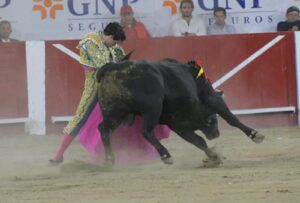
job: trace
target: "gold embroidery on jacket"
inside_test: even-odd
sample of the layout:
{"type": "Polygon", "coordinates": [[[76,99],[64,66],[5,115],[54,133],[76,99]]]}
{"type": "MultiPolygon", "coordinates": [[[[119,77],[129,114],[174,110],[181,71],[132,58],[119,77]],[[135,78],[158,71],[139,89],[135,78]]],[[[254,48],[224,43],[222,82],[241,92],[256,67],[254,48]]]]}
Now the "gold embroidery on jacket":
{"type": "MultiPolygon", "coordinates": [[[[118,45],[108,48],[103,42],[103,34],[98,32],[88,34],[80,41],[78,46],[76,47],[80,49],[80,63],[86,66],[96,68],[100,68],[107,63],[111,61],[115,61],[116,62],[122,59],[125,55],[124,50],[118,45]]],[[[75,115],[67,125],[64,129],[64,133],[71,134],[85,117],[92,104],[93,100],[97,95],[97,90],[96,71],[85,71],[85,80],[84,89],[78,106],[75,115]]]]}

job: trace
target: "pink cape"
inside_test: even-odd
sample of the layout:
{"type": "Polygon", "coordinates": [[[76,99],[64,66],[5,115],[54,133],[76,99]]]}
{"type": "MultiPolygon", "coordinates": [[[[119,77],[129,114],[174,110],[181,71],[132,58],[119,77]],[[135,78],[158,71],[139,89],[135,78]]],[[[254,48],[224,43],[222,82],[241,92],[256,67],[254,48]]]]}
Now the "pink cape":
{"type": "MultiPolygon", "coordinates": [[[[133,163],[141,163],[146,161],[155,159],[159,157],[159,155],[156,150],[143,136],[141,132],[142,127],[143,123],[143,118],[137,115],[132,126],[128,126],[121,124],[113,133],[111,137],[111,142],[113,150],[115,157],[115,164],[120,165],[128,164],[133,163]]],[[[99,123],[103,120],[101,111],[99,105],[97,104],[91,113],[87,121],[80,131],[79,136],[80,143],[84,146],[91,155],[93,159],[97,164],[101,164],[104,159],[104,147],[99,133],[98,128],[99,123]]],[[[160,140],[164,138],[168,138],[170,133],[170,129],[165,125],[158,125],[155,129],[155,136],[160,140]]]]}

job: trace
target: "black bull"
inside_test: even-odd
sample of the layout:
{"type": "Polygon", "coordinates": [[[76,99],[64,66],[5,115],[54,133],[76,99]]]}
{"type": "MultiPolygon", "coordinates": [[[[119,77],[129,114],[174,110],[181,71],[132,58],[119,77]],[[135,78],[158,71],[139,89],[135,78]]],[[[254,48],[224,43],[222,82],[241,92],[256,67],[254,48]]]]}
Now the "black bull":
{"type": "Polygon", "coordinates": [[[110,142],[110,134],[121,122],[131,122],[135,115],[141,115],[144,119],[142,130],[143,135],[157,150],[163,162],[169,164],[173,163],[170,153],[155,137],[153,131],[157,124],[166,124],[173,131],[185,140],[191,143],[205,152],[209,160],[218,164],[221,162],[219,156],[212,149],[208,147],[205,140],[194,132],[197,130],[201,130],[207,139],[213,139],[219,136],[218,124],[216,114],[220,115],[223,118],[231,125],[236,127],[243,131],[246,135],[256,143],[262,142],[264,137],[255,130],[246,126],[239,121],[236,116],[231,113],[223,99],[213,88],[211,84],[206,78],[204,73],[202,67],[194,63],[184,64],[172,59],[167,59],[156,62],[143,60],[131,61],[125,61],[118,63],[109,63],[105,65],[97,72],[98,88],[98,98],[101,106],[103,117],[103,121],[99,126],[101,136],[105,149],[105,153],[106,163],[112,164],[114,161],[114,157],[110,142]]]}

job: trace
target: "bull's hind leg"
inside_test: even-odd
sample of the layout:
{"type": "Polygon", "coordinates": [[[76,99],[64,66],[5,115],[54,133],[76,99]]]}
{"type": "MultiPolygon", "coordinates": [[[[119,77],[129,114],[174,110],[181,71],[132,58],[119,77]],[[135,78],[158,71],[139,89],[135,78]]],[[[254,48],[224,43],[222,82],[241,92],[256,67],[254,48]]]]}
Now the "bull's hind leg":
{"type": "Polygon", "coordinates": [[[210,148],[208,147],[206,142],[203,138],[192,131],[186,131],[174,130],[179,136],[188,142],[194,145],[198,148],[202,150],[206,153],[207,157],[207,158],[203,160],[203,166],[206,167],[215,167],[220,165],[221,164],[222,164],[221,156],[216,152],[214,148],[210,148]]]}
{"type": "Polygon", "coordinates": [[[98,128],[101,135],[101,139],[104,147],[105,157],[105,165],[113,165],[114,161],[114,157],[111,146],[110,137],[110,133],[111,131],[108,125],[103,122],[100,124],[99,124],[98,128]]]}
{"type": "Polygon", "coordinates": [[[98,129],[101,135],[101,138],[104,146],[105,156],[105,165],[108,166],[112,166],[114,163],[114,156],[111,145],[110,135],[117,126],[121,123],[121,119],[116,119],[118,118],[107,114],[105,116],[103,113],[103,119],[102,123],[99,124],[98,129]],[[114,120],[112,121],[108,119],[110,118],[114,118],[114,120]]]}
{"type": "Polygon", "coordinates": [[[229,124],[240,129],[241,130],[251,139],[256,143],[261,143],[264,139],[266,137],[255,130],[247,126],[240,122],[238,118],[233,114],[231,112],[222,97],[216,94],[214,90],[211,88],[212,89],[208,89],[208,91],[204,93],[203,98],[204,101],[206,105],[207,105],[223,118],[229,124]]]}

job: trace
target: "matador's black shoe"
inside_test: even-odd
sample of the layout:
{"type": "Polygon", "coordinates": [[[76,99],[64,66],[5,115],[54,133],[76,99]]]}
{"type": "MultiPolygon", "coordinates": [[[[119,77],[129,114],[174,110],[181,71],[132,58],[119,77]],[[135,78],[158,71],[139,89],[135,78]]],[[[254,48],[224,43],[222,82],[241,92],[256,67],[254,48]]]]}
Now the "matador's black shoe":
{"type": "Polygon", "coordinates": [[[63,156],[61,159],[57,160],[51,159],[53,158],[49,159],[49,164],[54,166],[57,165],[61,164],[64,160],[63,156]]]}

